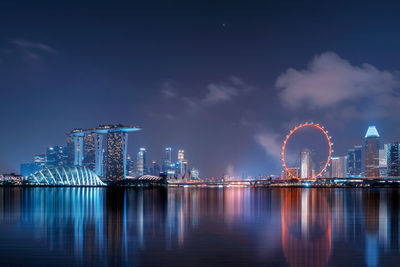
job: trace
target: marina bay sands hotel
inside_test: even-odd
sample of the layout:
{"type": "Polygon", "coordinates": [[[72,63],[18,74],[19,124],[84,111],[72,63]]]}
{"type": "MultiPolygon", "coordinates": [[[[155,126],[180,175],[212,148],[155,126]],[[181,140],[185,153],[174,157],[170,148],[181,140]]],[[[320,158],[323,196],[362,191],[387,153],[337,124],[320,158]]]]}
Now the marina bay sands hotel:
{"type": "Polygon", "coordinates": [[[107,182],[115,182],[126,178],[126,163],[127,155],[128,133],[141,130],[141,127],[119,125],[101,125],[95,128],[87,129],[75,129],[67,133],[67,141],[68,157],[67,161],[68,165],[75,165],[87,167],[96,173],[100,177],[104,177],[107,182]]]}

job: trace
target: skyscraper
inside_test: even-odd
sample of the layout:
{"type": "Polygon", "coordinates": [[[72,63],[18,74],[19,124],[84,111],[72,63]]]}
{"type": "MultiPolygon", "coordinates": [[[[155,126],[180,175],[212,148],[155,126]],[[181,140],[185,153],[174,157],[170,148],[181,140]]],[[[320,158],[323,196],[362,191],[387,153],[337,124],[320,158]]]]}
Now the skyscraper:
{"type": "Polygon", "coordinates": [[[191,169],[192,179],[199,179],[200,175],[200,171],[198,169],[194,168],[191,169]]]}
{"type": "Polygon", "coordinates": [[[399,142],[393,142],[388,144],[387,149],[387,164],[388,176],[395,177],[396,177],[400,176],[400,168],[399,149],[399,142]]]}
{"type": "Polygon", "coordinates": [[[150,174],[154,176],[159,176],[160,174],[160,166],[155,162],[157,161],[152,161],[152,164],[150,170],[150,174]]]}
{"type": "Polygon", "coordinates": [[[144,175],[148,174],[147,167],[147,152],[145,148],[140,148],[138,153],[137,156],[137,161],[136,168],[137,174],[138,176],[143,175],[144,175]]]}
{"type": "Polygon", "coordinates": [[[384,144],[383,148],[379,150],[379,167],[380,177],[387,177],[388,175],[388,163],[387,165],[388,157],[388,144],[384,144]]]}
{"type": "Polygon", "coordinates": [[[102,154],[103,148],[102,149],[103,143],[103,136],[100,134],[92,132],[93,133],[88,133],[83,136],[83,155],[82,166],[87,167],[91,170],[94,171],[100,178],[102,175],[102,164],[103,152],[102,154]]]}
{"type": "Polygon", "coordinates": [[[33,157],[34,164],[38,167],[38,170],[44,169],[46,166],[46,153],[42,153],[40,154],[34,154],[33,157]]]}
{"type": "Polygon", "coordinates": [[[379,135],[375,126],[369,126],[365,136],[365,177],[379,177],[379,135]]]}
{"type": "Polygon", "coordinates": [[[309,150],[305,149],[303,149],[301,153],[301,174],[300,178],[305,178],[303,179],[311,178],[312,176],[312,166],[311,161],[312,163],[311,157],[311,153],[309,150]]]}
{"type": "Polygon", "coordinates": [[[126,166],[126,170],[127,176],[134,177],[136,175],[135,172],[135,166],[134,161],[130,155],[128,153],[127,157],[126,166]]]}
{"type": "Polygon", "coordinates": [[[332,177],[338,178],[342,178],[345,177],[346,173],[346,169],[347,161],[346,162],[347,156],[341,156],[339,157],[333,157],[331,158],[332,162],[332,174],[331,172],[332,177]]]}
{"type": "Polygon", "coordinates": [[[65,147],[59,146],[51,146],[53,147],[48,147],[46,151],[46,167],[50,168],[53,167],[64,165],[68,164],[67,163],[66,154],[67,156],[67,150],[65,147]]]}
{"type": "Polygon", "coordinates": [[[184,151],[183,149],[179,149],[178,152],[178,161],[176,167],[176,174],[181,175],[185,174],[184,173],[184,151]]]}
{"type": "Polygon", "coordinates": [[[348,150],[347,159],[347,176],[352,177],[358,177],[362,176],[362,146],[354,146],[354,148],[348,150]]]}
{"type": "Polygon", "coordinates": [[[84,130],[80,129],[73,129],[73,130],[67,133],[66,132],[67,138],[66,140],[68,153],[67,160],[67,164],[70,165],[77,165],[81,166],[82,165],[83,155],[83,142],[84,130]]]}
{"type": "Polygon", "coordinates": [[[34,163],[24,163],[20,165],[20,173],[21,175],[26,177],[32,175],[30,174],[34,173],[39,170],[38,166],[34,163]]]}
{"type": "Polygon", "coordinates": [[[133,126],[126,126],[118,124],[116,125],[101,125],[95,128],[83,130],[84,129],[75,129],[72,131],[67,133],[67,143],[68,147],[73,147],[74,153],[69,153],[68,160],[71,164],[72,160],[75,165],[82,165],[83,163],[89,167],[94,169],[99,176],[105,176],[107,181],[112,182],[123,180],[126,178],[126,168],[128,132],[141,130],[141,128],[133,126]],[[103,148],[103,135],[106,135],[106,140],[105,151],[103,148]]]}
{"type": "Polygon", "coordinates": [[[171,147],[167,147],[166,149],[165,147],[165,158],[163,159],[162,170],[163,173],[168,175],[169,176],[173,176],[175,173],[175,167],[173,163],[172,162],[172,149],[171,147]]]}
{"type": "Polygon", "coordinates": [[[114,131],[107,132],[107,148],[106,171],[106,176],[108,181],[113,182],[126,179],[126,165],[127,137],[127,133],[119,130],[114,131]]]}

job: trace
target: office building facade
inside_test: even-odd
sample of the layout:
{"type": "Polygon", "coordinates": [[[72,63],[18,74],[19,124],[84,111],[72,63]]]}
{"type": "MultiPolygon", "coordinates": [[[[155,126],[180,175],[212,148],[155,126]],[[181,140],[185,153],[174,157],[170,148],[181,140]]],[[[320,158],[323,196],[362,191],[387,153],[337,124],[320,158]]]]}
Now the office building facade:
{"type": "Polygon", "coordinates": [[[372,178],[379,177],[379,138],[380,137],[375,126],[369,126],[369,127],[365,136],[365,177],[372,178]]]}

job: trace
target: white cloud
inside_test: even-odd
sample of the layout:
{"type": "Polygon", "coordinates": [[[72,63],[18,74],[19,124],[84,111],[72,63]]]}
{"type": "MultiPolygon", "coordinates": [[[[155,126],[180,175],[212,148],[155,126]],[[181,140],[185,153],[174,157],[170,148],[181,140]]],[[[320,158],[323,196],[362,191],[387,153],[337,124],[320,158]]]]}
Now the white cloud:
{"type": "Polygon", "coordinates": [[[399,87],[399,81],[392,72],[379,70],[375,67],[369,64],[363,64],[360,66],[354,66],[348,61],[339,57],[338,55],[332,52],[327,52],[320,55],[316,55],[310,62],[306,70],[298,70],[291,68],[277,78],[275,85],[280,89],[280,95],[281,99],[285,105],[291,108],[299,108],[305,106],[312,108],[320,108],[331,107],[346,101],[356,100],[362,97],[372,97],[377,95],[388,94],[392,93],[394,89],[399,87]]]}
{"type": "Polygon", "coordinates": [[[174,84],[174,82],[170,80],[166,81],[162,84],[161,94],[162,93],[165,97],[170,98],[177,98],[178,96],[175,89],[174,84]]]}
{"type": "Polygon", "coordinates": [[[36,60],[40,60],[42,57],[41,53],[47,53],[56,54],[59,52],[58,51],[49,45],[43,43],[37,42],[33,42],[21,39],[15,39],[8,41],[12,44],[20,51],[24,58],[29,59],[36,60]]]}
{"type": "Polygon", "coordinates": [[[214,84],[210,84],[207,88],[208,88],[208,92],[204,100],[204,102],[210,104],[214,104],[220,102],[225,102],[230,101],[233,97],[238,95],[238,89],[234,87],[227,85],[221,85],[223,84],[218,85],[214,84]]]}
{"type": "Polygon", "coordinates": [[[268,155],[273,158],[280,159],[281,157],[282,137],[279,135],[275,133],[265,133],[261,134],[257,134],[255,137],[255,141],[262,146],[264,150],[267,154],[268,155]]]}
{"type": "Polygon", "coordinates": [[[247,84],[241,79],[234,76],[230,76],[226,82],[212,83],[207,86],[208,91],[203,101],[204,103],[209,104],[214,104],[226,102],[231,101],[235,97],[248,92],[254,88],[247,84]]]}

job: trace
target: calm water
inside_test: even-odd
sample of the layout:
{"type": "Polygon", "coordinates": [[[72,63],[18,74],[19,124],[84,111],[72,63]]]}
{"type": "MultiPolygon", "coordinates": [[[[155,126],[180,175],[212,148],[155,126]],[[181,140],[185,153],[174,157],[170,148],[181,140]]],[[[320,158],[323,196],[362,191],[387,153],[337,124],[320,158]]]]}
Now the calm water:
{"type": "Polygon", "coordinates": [[[399,231],[400,189],[263,189],[241,188],[217,189],[125,189],[89,188],[0,188],[0,265],[74,265],[203,266],[223,265],[288,266],[383,266],[398,265],[400,261],[399,231]]]}

